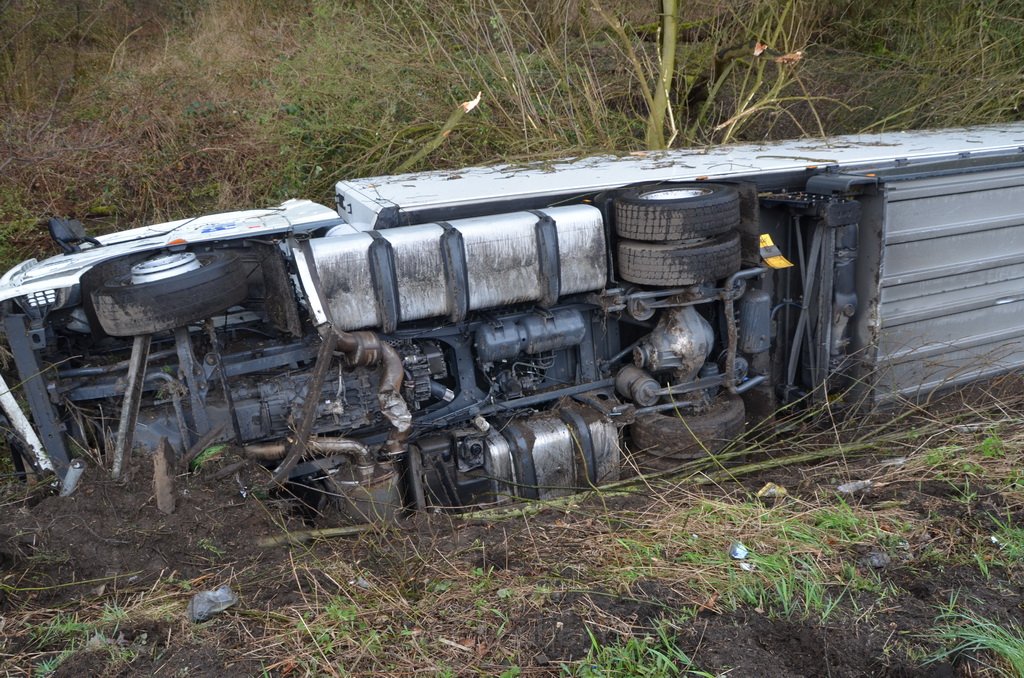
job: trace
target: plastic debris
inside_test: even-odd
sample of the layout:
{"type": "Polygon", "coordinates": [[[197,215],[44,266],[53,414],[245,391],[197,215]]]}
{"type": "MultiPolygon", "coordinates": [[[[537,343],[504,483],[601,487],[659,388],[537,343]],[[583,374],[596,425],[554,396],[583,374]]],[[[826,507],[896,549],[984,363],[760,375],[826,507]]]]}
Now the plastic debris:
{"type": "Polygon", "coordinates": [[[748,572],[752,572],[756,569],[756,565],[752,563],[748,562],[740,562],[739,565],[741,569],[748,572]]]}
{"type": "Polygon", "coordinates": [[[64,497],[68,497],[75,491],[84,472],[86,465],[82,459],[74,459],[67,470],[60,489],[59,496],[64,497]]]}
{"type": "Polygon", "coordinates": [[[747,558],[749,554],[749,550],[740,542],[734,542],[730,545],[728,553],[734,560],[742,560],[747,558]]]}
{"type": "Polygon", "coordinates": [[[370,582],[362,576],[359,576],[349,581],[349,584],[365,590],[370,590],[371,586],[370,582]]]}
{"type": "Polygon", "coordinates": [[[233,605],[238,601],[238,597],[229,586],[225,585],[211,591],[202,591],[193,596],[189,602],[186,611],[191,622],[202,622],[233,605]]]}
{"type": "Polygon", "coordinates": [[[899,457],[895,457],[885,460],[880,463],[880,466],[884,467],[899,466],[906,464],[908,460],[908,458],[904,456],[899,457]]]}
{"type": "Polygon", "coordinates": [[[864,560],[865,564],[875,569],[883,569],[891,563],[891,558],[887,553],[880,551],[871,551],[864,560]]]}
{"type": "Polygon", "coordinates": [[[788,492],[785,487],[772,482],[768,482],[757,492],[756,497],[763,499],[778,499],[787,496],[788,492]]]}
{"type": "Polygon", "coordinates": [[[866,492],[871,489],[873,482],[870,480],[857,480],[839,485],[836,489],[840,494],[853,495],[866,492]]]}
{"type": "Polygon", "coordinates": [[[999,538],[993,535],[989,537],[992,544],[998,546],[1001,550],[1003,547],[1003,545],[999,538]]]}

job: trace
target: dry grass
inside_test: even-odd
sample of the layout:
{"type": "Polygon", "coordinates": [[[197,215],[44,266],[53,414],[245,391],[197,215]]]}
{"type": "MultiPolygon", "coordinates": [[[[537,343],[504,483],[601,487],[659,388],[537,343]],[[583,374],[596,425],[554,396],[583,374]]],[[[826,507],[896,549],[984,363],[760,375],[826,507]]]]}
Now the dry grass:
{"type": "MultiPolygon", "coordinates": [[[[907,594],[884,573],[971,567],[979,576],[1019,577],[1024,541],[1021,498],[1024,407],[1017,380],[1009,379],[968,395],[959,393],[864,428],[860,422],[792,430],[775,442],[748,449],[775,465],[730,466],[714,479],[704,473],[652,477],[558,502],[473,514],[424,517],[396,528],[289,549],[275,548],[261,561],[236,562],[228,555],[188,581],[169,573],[143,586],[118,584],[57,606],[35,603],[35,595],[55,595],[55,591],[26,592],[9,578],[2,670],[101,656],[108,671],[120,666],[149,667],[201,652],[246,672],[265,670],[282,675],[411,675],[424,672],[455,675],[546,674],[561,669],[536,665],[535,656],[548,652],[573,673],[592,646],[613,649],[633,636],[689,628],[694,615],[760,614],[770,618],[864,628],[888,625],[907,594]],[[185,622],[182,610],[193,591],[226,583],[240,593],[242,603],[204,626],[185,622]],[[785,486],[789,494],[772,502],[753,495],[766,479],[785,486]],[[117,644],[118,633],[141,629],[159,634],[144,646],[133,640],[117,644]],[[851,480],[871,480],[872,489],[849,497],[835,487],[851,480]],[[867,553],[885,552],[894,564],[877,572],[863,563],[867,553]],[[751,553],[743,562],[729,556],[729,544],[740,540],[751,553]],[[815,453],[820,463],[782,463],[815,453]]],[[[887,651],[920,660],[940,647],[937,640],[901,636],[887,651]]],[[[701,648],[687,656],[701,667],[701,648]]]]}
{"type": "MultiPolygon", "coordinates": [[[[327,200],[334,179],[392,172],[438,135],[455,106],[483,91],[482,104],[416,167],[441,167],[641,148],[647,111],[643,90],[658,70],[657,18],[652,9],[616,1],[536,3],[525,0],[487,0],[329,3],[311,2],[298,11],[292,3],[206,0],[136,6],[123,0],[87,0],[70,14],[55,0],[8,2],[0,37],[0,214],[6,236],[0,259],[9,262],[41,248],[34,221],[49,213],[93,218],[92,228],[112,228],[199,212],[262,204],[296,196],[327,200]]],[[[696,2],[684,6],[670,105],[675,146],[881,128],[987,122],[1017,118],[1022,94],[1015,52],[1022,28],[1011,3],[899,2],[893,7],[826,4],[797,0],[746,0],[742,3],[696,2]],[[798,63],[776,64],[776,56],[804,52],[798,63]],[[758,41],[768,46],[760,57],[742,47],[758,41]]]]}

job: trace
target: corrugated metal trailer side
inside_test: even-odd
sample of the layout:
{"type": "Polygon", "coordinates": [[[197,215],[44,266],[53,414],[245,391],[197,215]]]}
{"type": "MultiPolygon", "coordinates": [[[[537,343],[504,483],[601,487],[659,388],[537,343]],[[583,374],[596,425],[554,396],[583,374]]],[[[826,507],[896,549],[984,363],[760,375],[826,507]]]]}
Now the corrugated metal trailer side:
{"type": "Polygon", "coordinates": [[[871,385],[875,404],[890,403],[1014,370],[1024,365],[1024,167],[972,164],[939,167],[933,174],[919,167],[912,172],[893,171],[877,177],[878,185],[858,198],[864,207],[860,230],[858,286],[862,303],[857,316],[852,353],[861,360],[860,378],[871,385]]]}
{"type": "Polygon", "coordinates": [[[1024,167],[919,178],[888,178],[882,185],[883,216],[881,267],[874,310],[878,326],[877,346],[873,356],[874,398],[878,403],[913,396],[1021,368],[1024,363],[1024,167]]]}

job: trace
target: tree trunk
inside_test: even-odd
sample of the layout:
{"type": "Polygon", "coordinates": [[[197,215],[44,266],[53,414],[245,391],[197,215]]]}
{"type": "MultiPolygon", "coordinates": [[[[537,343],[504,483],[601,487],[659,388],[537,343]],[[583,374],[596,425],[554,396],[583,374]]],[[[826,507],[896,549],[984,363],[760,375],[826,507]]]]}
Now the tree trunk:
{"type": "Polygon", "coordinates": [[[676,48],[678,0],[662,0],[661,57],[657,83],[647,125],[646,144],[649,151],[666,148],[665,131],[665,124],[669,106],[669,92],[674,72],[674,65],[676,48]]]}

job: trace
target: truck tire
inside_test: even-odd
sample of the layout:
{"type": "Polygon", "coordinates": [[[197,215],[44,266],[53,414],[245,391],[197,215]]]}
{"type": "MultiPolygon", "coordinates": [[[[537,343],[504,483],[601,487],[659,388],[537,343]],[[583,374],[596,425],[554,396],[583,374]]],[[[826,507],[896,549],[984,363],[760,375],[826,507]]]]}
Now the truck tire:
{"type": "Polygon", "coordinates": [[[737,190],[729,185],[709,183],[686,183],[642,186],[621,191],[615,199],[616,233],[621,237],[638,241],[659,242],[714,237],[736,227],[740,221],[740,200],[737,190]]]}
{"type": "Polygon", "coordinates": [[[694,459],[719,452],[730,442],[743,433],[745,428],[745,406],[740,396],[722,392],[715,400],[708,411],[701,415],[681,415],[675,412],[646,414],[637,416],[630,428],[634,448],[653,461],[646,466],[668,468],[688,459],[694,459]]]}
{"type": "Polygon", "coordinates": [[[108,279],[93,290],[91,297],[97,319],[103,330],[111,336],[136,336],[169,330],[211,317],[244,300],[248,292],[248,285],[242,261],[234,253],[219,251],[196,255],[199,267],[150,282],[133,282],[130,273],[108,279]]]}
{"type": "Polygon", "coordinates": [[[620,240],[617,249],[618,273],[623,280],[638,284],[657,286],[669,286],[690,285],[700,282],[720,280],[741,269],[740,235],[734,231],[695,244],[681,243],[652,243],[620,240]]]}

